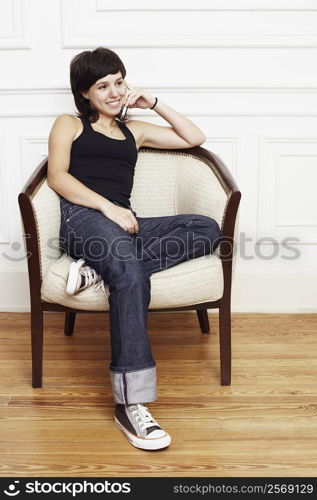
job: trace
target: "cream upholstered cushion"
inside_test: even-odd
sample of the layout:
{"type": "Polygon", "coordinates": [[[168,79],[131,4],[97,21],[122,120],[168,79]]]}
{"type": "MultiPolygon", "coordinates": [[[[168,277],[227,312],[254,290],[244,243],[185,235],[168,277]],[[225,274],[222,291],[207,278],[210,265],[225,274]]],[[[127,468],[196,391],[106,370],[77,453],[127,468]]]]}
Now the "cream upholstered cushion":
{"type": "MultiPolygon", "coordinates": [[[[139,152],[131,198],[131,203],[138,216],[143,217],[196,213],[213,217],[221,227],[227,200],[226,193],[208,165],[191,155],[177,152],[144,151],[139,152]]],[[[43,300],[85,310],[109,310],[109,292],[105,282],[106,296],[101,289],[96,291],[94,287],[90,287],[72,297],[65,294],[66,281],[71,258],[60,251],[58,243],[60,222],[59,196],[44,181],[32,198],[40,246],[40,258],[42,282],[41,296],[43,300]]],[[[169,269],[151,275],[151,302],[149,308],[181,307],[221,299],[223,292],[223,280],[222,265],[217,253],[208,255],[181,263],[169,269]]]]}
{"type": "MultiPolygon", "coordinates": [[[[171,307],[178,307],[216,300],[222,296],[223,290],[222,267],[220,259],[214,255],[209,255],[178,264],[173,267],[151,275],[151,296],[150,309],[157,309],[171,307]]],[[[42,300],[61,304],[72,308],[95,311],[109,309],[109,290],[107,284],[105,284],[106,295],[100,288],[96,290],[94,286],[89,287],[73,296],[68,296],[65,292],[66,283],[69,267],[72,260],[64,253],[56,262],[52,264],[42,283],[42,300]]]]}

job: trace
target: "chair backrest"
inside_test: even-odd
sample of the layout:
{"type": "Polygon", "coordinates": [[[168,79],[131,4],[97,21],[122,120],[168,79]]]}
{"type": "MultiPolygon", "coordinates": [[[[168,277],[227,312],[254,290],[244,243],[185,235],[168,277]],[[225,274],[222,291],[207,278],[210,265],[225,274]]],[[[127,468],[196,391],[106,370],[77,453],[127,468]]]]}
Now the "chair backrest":
{"type": "MultiPolygon", "coordinates": [[[[222,227],[223,217],[228,199],[228,195],[218,178],[208,164],[192,154],[184,152],[145,149],[139,151],[138,160],[136,165],[133,189],[131,195],[131,203],[138,216],[145,217],[156,216],[175,215],[183,213],[197,213],[213,217],[222,227]]],[[[32,206],[34,211],[39,243],[41,272],[42,278],[50,266],[51,262],[59,258],[61,254],[59,246],[60,211],[59,198],[56,192],[49,187],[44,177],[32,198],[32,206]]]]}

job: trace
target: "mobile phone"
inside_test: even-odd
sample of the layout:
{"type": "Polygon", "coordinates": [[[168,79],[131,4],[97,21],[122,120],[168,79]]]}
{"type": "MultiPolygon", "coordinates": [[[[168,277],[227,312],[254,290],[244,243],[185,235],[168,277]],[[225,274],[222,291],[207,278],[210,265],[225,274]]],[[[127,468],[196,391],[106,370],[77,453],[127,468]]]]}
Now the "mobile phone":
{"type": "Polygon", "coordinates": [[[125,117],[127,113],[128,107],[124,105],[121,108],[119,115],[119,120],[121,120],[122,121],[125,117]]]}
{"type": "MultiPolygon", "coordinates": [[[[122,121],[126,116],[128,110],[128,106],[127,105],[123,105],[121,108],[119,115],[119,120],[122,121]]],[[[124,84],[126,88],[125,91],[130,90],[125,81],[124,84]]]]}

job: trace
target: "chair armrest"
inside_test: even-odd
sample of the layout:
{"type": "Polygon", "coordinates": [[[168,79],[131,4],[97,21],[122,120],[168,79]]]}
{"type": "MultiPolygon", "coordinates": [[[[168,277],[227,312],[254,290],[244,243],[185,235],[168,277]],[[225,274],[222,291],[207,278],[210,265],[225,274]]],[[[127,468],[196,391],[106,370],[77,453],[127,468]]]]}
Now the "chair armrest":
{"type": "Polygon", "coordinates": [[[210,167],[216,177],[218,178],[219,182],[227,194],[227,204],[225,208],[223,219],[222,228],[223,234],[233,241],[234,236],[234,232],[237,214],[241,197],[241,194],[235,181],[228,169],[219,157],[213,153],[201,147],[197,147],[194,154],[210,167]]]}
{"type": "Polygon", "coordinates": [[[218,179],[227,196],[227,202],[223,215],[222,228],[223,237],[219,247],[219,256],[222,261],[225,283],[224,296],[229,303],[231,299],[231,290],[232,276],[235,270],[236,258],[235,252],[237,244],[236,242],[238,231],[238,214],[241,194],[235,181],[228,169],[219,157],[213,153],[200,147],[194,148],[194,154],[208,165],[218,179]]]}
{"type": "Polygon", "coordinates": [[[46,156],[39,164],[27,180],[25,184],[22,189],[20,194],[23,194],[32,199],[35,194],[47,176],[48,159],[46,156]]]}
{"type": "Polygon", "coordinates": [[[24,241],[28,257],[28,267],[31,308],[38,307],[41,301],[40,291],[41,287],[40,247],[39,238],[35,215],[32,203],[32,199],[39,188],[42,184],[46,177],[47,171],[47,158],[45,158],[37,167],[26,182],[18,197],[19,208],[24,229],[24,241]]]}

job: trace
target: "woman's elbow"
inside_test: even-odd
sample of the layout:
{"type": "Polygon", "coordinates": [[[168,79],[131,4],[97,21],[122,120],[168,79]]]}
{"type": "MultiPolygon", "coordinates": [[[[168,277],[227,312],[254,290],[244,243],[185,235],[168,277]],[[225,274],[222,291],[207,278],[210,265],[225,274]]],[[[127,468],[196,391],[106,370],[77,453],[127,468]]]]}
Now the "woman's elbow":
{"type": "Polygon", "coordinates": [[[194,146],[201,146],[207,139],[205,135],[203,133],[193,145],[194,146]]]}
{"type": "Polygon", "coordinates": [[[58,186],[63,185],[63,179],[60,178],[64,176],[62,174],[56,175],[58,174],[52,175],[47,174],[47,185],[52,189],[56,191],[58,191],[58,186]]]}
{"type": "Polygon", "coordinates": [[[48,174],[47,179],[47,184],[50,188],[54,189],[55,183],[56,182],[53,176],[49,176],[48,174]]]}

